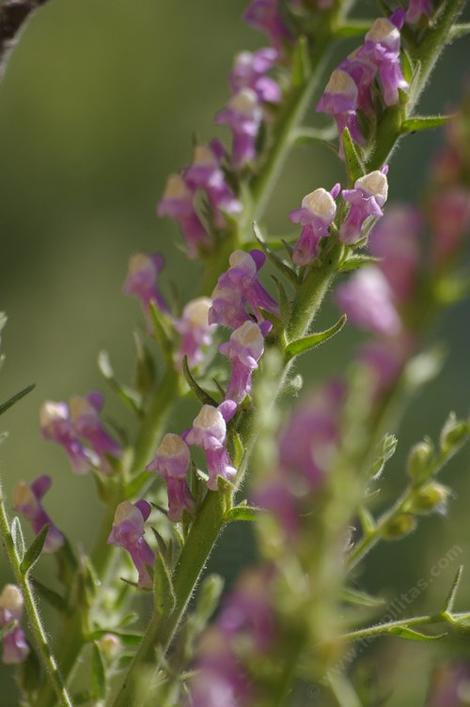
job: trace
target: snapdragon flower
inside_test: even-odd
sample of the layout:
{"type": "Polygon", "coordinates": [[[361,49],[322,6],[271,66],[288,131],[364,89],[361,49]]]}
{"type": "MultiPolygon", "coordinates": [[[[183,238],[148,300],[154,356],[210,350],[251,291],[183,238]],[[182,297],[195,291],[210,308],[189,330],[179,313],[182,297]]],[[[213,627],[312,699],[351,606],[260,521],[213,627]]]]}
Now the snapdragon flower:
{"type": "Polygon", "coordinates": [[[195,418],[191,429],[185,435],[185,440],[188,444],[198,446],[204,450],[207,462],[208,480],[208,489],[217,490],[218,476],[228,480],[235,478],[236,470],[232,465],[226,446],[226,435],[227,429],[226,424],[234,415],[237,407],[235,401],[227,400],[217,407],[205,404],[195,418]]]}
{"type": "Polygon", "coordinates": [[[387,178],[388,167],[376,170],[357,179],[353,189],[342,190],[342,198],[351,205],[340,230],[340,239],[347,244],[352,244],[358,241],[363,234],[364,225],[369,218],[379,218],[383,215],[382,208],[388,198],[388,182],[387,178]]]}
{"type": "Polygon", "coordinates": [[[433,13],[433,5],[432,0],[409,0],[408,8],[406,14],[406,22],[412,24],[417,24],[424,17],[430,18],[433,13]]]}
{"type": "Polygon", "coordinates": [[[212,336],[215,326],[209,323],[209,312],[212,305],[212,300],[204,296],[191,301],[185,305],[181,318],[175,322],[175,328],[181,336],[178,350],[176,354],[176,363],[180,368],[185,355],[188,359],[188,365],[192,368],[200,364],[203,360],[204,356],[203,349],[212,343],[212,336]]]}
{"type": "Polygon", "coordinates": [[[157,213],[161,216],[168,216],[176,220],[185,239],[189,257],[196,257],[200,249],[210,246],[210,238],[195,208],[195,199],[194,190],[189,187],[182,176],[174,174],[168,178],[163,196],[157,207],[157,213]]]}
{"type": "Polygon", "coordinates": [[[340,67],[334,70],[316,107],[317,111],[329,114],[333,117],[337,125],[339,135],[341,137],[343,130],[347,127],[353,140],[359,143],[363,142],[363,137],[359,125],[357,114],[358,102],[359,94],[357,85],[349,73],[340,67]]]}
{"type": "Polygon", "coordinates": [[[253,371],[258,367],[258,362],[264,351],[264,338],[259,326],[254,322],[246,321],[231,334],[229,341],[220,345],[219,351],[231,361],[231,375],[225,397],[239,403],[251,392],[253,371]]]}
{"type": "Polygon", "coordinates": [[[229,262],[230,268],[218,278],[218,282],[212,296],[212,304],[209,314],[209,322],[220,324],[233,329],[237,328],[254,317],[261,328],[264,336],[271,328],[271,323],[264,319],[262,314],[261,309],[277,314],[279,310],[278,305],[261,284],[258,277],[258,273],[264,264],[266,257],[262,251],[254,250],[248,252],[237,250],[230,255],[229,262]]]}
{"type": "Polygon", "coordinates": [[[16,511],[23,514],[31,523],[33,532],[37,535],[46,524],[48,527],[48,532],[43,548],[45,552],[52,553],[58,550],[64,543],[64,539],[63,535],[53,522],[41,503],[44,496],[50,488],[52,483],[50,476],[46,475],[41,475],[30,484],[22,481],[17,484],[13,491],[13,506],[16,511]]]}
{"type": "Polygon", "coordinates": [[[152,302],[163,312],[168,312],[168,307],[164,298],[157,285],[160,274],[164,266],[164,258],[158,253],[149,254],[143,253],[137,253],[130,257],[128,272],[123,288],[125,294],[132,295],[138,298],[144,310],[144,314],[148,317],[149,309],[152,302]]]}
{"type": "Polygon", "coordinates": [[[286,42],[292,39],[291,32],[285,23],[280,11],[279,0],[251,0],[249,5],[244,14],[244,18],[247,23],[265,33],[269,38],[274,47],[281,50],[286,42]]]}
{"type": "Polygon", "coordinates": [[[404,15],[400,12],[395,14],[391,19],[383,18],[376,19],[365,36],[364,48],[365,52],[377,67],[384,102],[386,106],[396,105],[399,99],[399,90],[406,90],[409,86],[403,76],[400,63],[400,53],[401,39],[399,27],[403,25],[404,15]]]}
{"type": "Polygon", "coordinates": [[[254,52],[244,51],[238,54],[235,58],[234,66],[230,75],[230,84],[233,93],[237,93],[243,89],[248,88],[254,91],[261,102],[278,103],[282,97],[282,93],[279,84],[273,79],[266,75],[275,65],[279,58],[279,53],[275,48],[267,47],[254,52]]]}
{"type": "Polygon", "coordinates": [[[329,193],[323,188],[319,188],[308,194],[302,200],[301,208],[292,211],[289,216],[291,221],[302,225],[301,235],[294,248],[293,261],[296,265],[303,266],[311,263],[318,254],[321,239],[327,236],[329,228],[336,215],[336,205],[335,200],[341,189],[340,185],[336,184],[329,193]]]}
{"type": "Polygon", "coordinates": [[[12,584],[6,584],[0,595],[0,629],[4,629],[13,622],[17,623],[3,635],[3,648],[2,659],[4,663],[9,665],[22,663],[26,658],[30,650],[24,632],[19,624],[22,618],[24,601],[20,588],[12,584]]]}
{"type": "Polygon", "coordinates": [[[253,162],[256,157],[256,141],[263,118],[263,110],[255,91],[249,88],[244,88],[232,96],[225,108],[216,115],[215,122],[219,124],[227,124],[232,131],[233,140],[232,145],[232,162],[235,169],[240,169],[248,163],[253,162]]]}
{"type": "Polygon", "coordinates": [[[111,532],[108,538],[108,543],[124,548],[129,554],[138,572],[138,584],[140,588],[151,589],[152,581],[148,568],[153,566],[154,560],[154,554],[144,537],[144,524],[150,514],[151,508],[147,501],[141,500],[133,504],[127,500],[117,505],[111,532]]]}
{"type": "Polygon", "coordinates": [[[69,406],[63,402],[58,402],[46,401],[42,406],[40,410],[40,425],[43,436],[47,439],[55,442],[62,446],[69,457],[72,467],[75,472],[80,474],[87,473],[91,467],[99,465],[99,459],[96,453],[84,446],[80,440],[77,433],[72,424],[70,414],[69,406]]]}
{"type": "Polygon", "coordinates": [[[187,483],[187,475],[190,464],[190,451],[184,440],[178,435],[168,432],[163,438],[157,450],[154,458],[146,468],[150,471],[155,471],[160,474],[166,483],[167,487],[169,510],[168,517],[175,522],[180,521],[185,510],[192,512],[194,505],[187,483]]]}
{"type": "Polygon", "coordinates": [[[108,460],[108,456],[116,458],[120,456],[122,450],[120,445],[106,430],[100,417],[104,402],[104,397],[99,391],[95,391],[85,396],[74,396],[69,400],[70,417],[72,425],[76,433],[89,444],[99,459],[99,465],[102,471],[106,473],[112,473],[113,469],[108,460]]]}
{"type": "Polygon", "coordinates": [[[402,328],[401,320],[396,308],[391,288],[381,270],[373,265],[363,268],[353,275],[347,282],[340,285],[336,291],[336,300],[339,307],[347,314],[350,321],[358,327],[382,335],[393,336],[399,334],[402,328]]]}

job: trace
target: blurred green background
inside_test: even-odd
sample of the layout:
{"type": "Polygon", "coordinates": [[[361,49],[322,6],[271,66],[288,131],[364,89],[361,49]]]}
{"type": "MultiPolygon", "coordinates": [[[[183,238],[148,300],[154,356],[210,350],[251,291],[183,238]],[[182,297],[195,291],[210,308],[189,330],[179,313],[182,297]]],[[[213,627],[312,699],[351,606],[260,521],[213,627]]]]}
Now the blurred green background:
{"type": "MultiPolygon", "coordinates": [[[[37,390],[1,419],[11,436],[0,448],[0,465],[8,494],[17,480],[49,472],[55,481],[45,505],[68,536],[89,547],[98,526],[100,510],[91,478],[73,476],[61,450],[42,440],[38,427],[38,407],[45,398],[58,400],[102,386],[96,366],[97,351],[106,347],[120,376],[130,377],[133,353],[132,330],[142,325],[136,303],[120,294],[129,254],[140,249],[163,250],[168,260],[168,274],[188,297],[195,292],[197,266],[189,265],[175,246],[180,239],[172,223],[155,218],[155,205],[168,174],[189,161],[193,133],[205,139],[224,132],[213,127],[211,119],[227,98],[227,75],[235,52],[262,45],[263,39],[240,21],[245,0],[52,0],[30,23],[0,88],[0,308],[10,316],[1,344],[7,358],[0,380],[0,400],[33,381],[37,390]]],[[[391,600],[429,575],[431,566],[457,544],[463,549],[409,610],[419,613],[440,600],[460,563],[470,560],[468,546],[469,450],[451,464],[445,476],[455,490],[448,516],[424,520],[410,540],[388,546],[370,558],[364,580],[370,590],[386,590],[391,600]]],[[[436,434],[449,409],[468,412],[469,388],[469,303],[456,307],[431,335],[448,343],[449,355],[443,374],[412,404],[401,430],[399,453],[390,466],[385,484],[391,491],[403,481],[403,459],[410,444],[425,433],[436,434]]],[[[388,705],[414,707],[423,703],[428,667],[438,658],[441,647],[390,641],[376,644],[366,657],[370,670],[376,670],[393,693],[388,705]],[[400,666],[405,668],[399,681],[396,676],[400,666]]],[[[341,177],[341,168],[329,151],[321,147],[298,149],[288,163],[266,220],[277,234],[287,228],[288,211],[297,206],[303,194],[341,177]]],[[[431,152],[443,137],[436,132],[409,138],[393,161],[391,199],[416,200],[426,179],[431,152]]],[[[463,40],[448,49],[423,100],[422,111],[445,111],[457,100],[468,64],[469,40],[463,40]]],[[[342,370],[351,358],[357,335],[350,330],[302,366],[310,382],[342,370]]],[[[211,564],[230,578],[247,557],[246,542],[234,528],[220,542],[211,564]]],[[[1,670],[0,675],[0,706],[15,705],[10,671],[1,670]]],[[[464,609],[470,605],[470,570],[460,600],[464,609]]],[[[127,421],[110,394],[107,409],[123,421],[127,421]]],[[[376,11],[373,3],[359,2],[360,15],[376,11]]],[[[2,556],[0,567],[1,583],[11,578],[2,556]]],[[[323,317],[329,322],[334,312],[327,307],[323,317]]],[[[465,646],[452,642],[452,650],[463,651],[465,646]]]]}

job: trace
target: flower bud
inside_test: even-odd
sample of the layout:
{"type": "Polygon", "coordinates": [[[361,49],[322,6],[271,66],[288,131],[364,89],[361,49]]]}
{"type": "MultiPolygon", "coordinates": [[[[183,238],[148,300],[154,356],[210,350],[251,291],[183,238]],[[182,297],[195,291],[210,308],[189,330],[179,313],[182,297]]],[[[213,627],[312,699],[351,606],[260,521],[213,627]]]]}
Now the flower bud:
{"type": "Polygon", "coordinates": [[[436,482],[432,481],[419,488],[413,493],[410,504],[410,511],[414,513],[425,514],[438,510],[444,509],[449,492],[448,488],[436,482]]]}
{"type": "Polygon", "coordinates": [[[441,432],[440,439],[440,443],[441,449],[444,454],[448,454],[458,447],[465,439],[469,434],[469,423],[466,421],[457,419],[455,413],[451,413],[448,418],[441,432]]]}
{"type": "Polygon", "coordinates": [[[417,522],[414,516],[409,513],[402,513],[387,522],[382,532],[384,539],[389,540],[397,540],[402,538],[409,534],[416,528],[417,522]]]}
{"type": "Polygon", "coordinates": [[[407,472],[413,481],[418,483],[423,481],[432,473],[431,464],[433,458],[434,452],[432,444],[430,441],[422,441],[413,446],[409,454],[407,466],[407,472]]]}
{"type": "Polygon", "coordinates": [[[106,659],[110,661],[114,660],[122,649],[122,643],[119,637],[115,635],[110,633],[106,633],[97,642],[99,646],[100,650],[102,654],[106,659]]]}

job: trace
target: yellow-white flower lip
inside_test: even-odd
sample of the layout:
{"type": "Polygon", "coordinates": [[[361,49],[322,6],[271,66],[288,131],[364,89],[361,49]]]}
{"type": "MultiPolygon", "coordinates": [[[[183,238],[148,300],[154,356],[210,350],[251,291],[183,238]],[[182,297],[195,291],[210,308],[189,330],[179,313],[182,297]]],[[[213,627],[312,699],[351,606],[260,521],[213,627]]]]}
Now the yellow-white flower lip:
{"type": "Polygon", "coordinates": [[[318,188],[305,196],[302,201],[302,207],[308,210],[325,221],[331,222],[334,218],[336,214],[336,204],[331,194],[323,188],[318,188]]]}
{"type": "Polygon", "coordinates": [[[142,515],[138,509],[129,501],[124,501],[117,505],[114,517],[113,525],[118,525],[125,521],[130,519],[134,517],[136,519],[140,522],[142,521],[142,515]]]}
{"type": "Polygon", "coordinates": [[[358,91],[355,82],[348,73],[340,69],[335,69],[332,73],[328,82],[325,88],[325,93],[329,93],[335,95],[339,94],[356,95],[358,91]]]}
{"type": "Polygon", "coordinates": [[[230,338],[238,342],[241,346],[246,347],[261,355],[264,345],[264,338],[258,325],[251,321],[246,321],[232,333],[230,338]]]}
{"type": "Polygon", "coordinates": [[[256,94],[252,89],[246,88],[241,90],[230,99],[229,106],[234,110],[243,114],[250,115],[259,108],[258,99],[256,94]]]}
{"type": "Polygon", "coordinates": [[[235,57],[234,64],[235,66],[244,65],[248,66],[251,64],[253,57],[253,53],[249,51],[245,51],[239,52],[235,57]]]}
{"type": "Polygon", "coordinates": [[[250,254],[244,251],[240,250],[236,250],[230,255],[229,259],[229,263],[231,267],[237,267],[241,266],[245,269],[251,270],[256,273],[256,264],[254,260],[250,254]]]}
{"type": "Polygon", "coordinates": [[[388,194],[388,181],[386,176],[382,171],[376,170],[356,180],[355,187],[359,188],[380,199],[382,205],[387,200],[388,194]]]}
{"type": "Polygon", "coordinates": [[[5,609],[11,612],[15,618],[20,618],[23,610],[23,604],[24,604],[22,592],[15,584],[6,584],[0,595],[0,608],[5,609]]]}
{"type": "Polygon", "coordinates": [[[196,327],[209,327],[208,318],[209,310],[212,304],[212,299],[205,297],[201,297],[191,301],[184,307],[183,314],[183,319],[190,322],[190,324],[196,327]]]}
{"type": "Polygon", "coordinates": [[[147,254],[143,253],[137,253],[132,255],[129,261],[129,274],[135,274],[142,271],[147,269],[150,267],[154,268],[154,264],[151,258],[147,254]]]}
{"type": "Polygon", "coordinates": [[[157,454],[162,456],[169,457],[183,456],[189,458],[189,451],[188,447],[184,441],[179,435],[172,433],[167,433],[163,438],[157,450],[157,454]]]}
{"type": "Polygon", "coordinates": [[[96,415],[96,410],[86,398],[79,396],[75,396],[70,399],[69,404],[70,416],[72,421],[77,421],[80,417],[90,415],[96,415]]]}
{"type": "Polygon", "coordinates": [[[163,195],[163,199],[183,199],[191,196],[191,192],[185,183],[183,178],[180,175],[174,174],[168,177],[166,184],[165,190],[163,195]]]}
{"type": "Polygon", "coordinates": [[[193,165],[198,165],[202,166],[209,165],[217,165],[217,161],[213,152],[208,145],[198,145],[194,148],[193,159],[193,165]]]}
{"type": "Polygon", "coordinates": [[[225,421],[222,415],[218,409],[212,405],[204,404],[193,422],[193,426],[202,429],[209,429],[215,426],[225,428],[225,421]]]}
{"type": "Polygon", "coordinates": [[[50,401],[45,401],[41,407],[40,412],[40,423],[41,427],[45,427],[51,422],[55,420],[66,420],[68,416],[66,407],[63,403],[50,401]]]}
{"type": "Polygon", "coordinates": [[[37,500],[32,491],[29,485],[25,482],[21,480],[14,488],[12,496],[13,505],[16,509],[21,506],[32,505],[37,505],[37,500]]]}
{"type": "Polygon", "coordinates": [[[379,42],[386,40],[390,42],[399,41],[400,39],[400,33],[393,23],[386,18],[378,18],[373,23],[370,29],[365,36],[366,41],[379,42]]]}

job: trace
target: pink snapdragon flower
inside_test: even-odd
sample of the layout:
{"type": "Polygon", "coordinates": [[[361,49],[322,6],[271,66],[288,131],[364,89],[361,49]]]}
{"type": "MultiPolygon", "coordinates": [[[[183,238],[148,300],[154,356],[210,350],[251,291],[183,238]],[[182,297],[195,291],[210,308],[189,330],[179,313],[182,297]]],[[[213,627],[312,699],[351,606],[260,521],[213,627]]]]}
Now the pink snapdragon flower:
{"type": "Polygon", "coordinates": [[[249,88],[244,88],[232,96],[227,106],[216,115],[215,122],[219,124],[227,124],[232,131],[233,138],[232,151],[232,161],[235,169],[240,169],[248,163],[253,162],[256,157],[256,141],[263,118],[263,110],[255,91],[249,88]]]}
{"type": "Polygon", "coordinates": [[[184,307],[181,319],[175,321],[175,328],[181,336],[179,347],[176,357],[176,363],[180,368],[185,355],[188,359],[188,364],[190,368],[196,367],[203,361],[204,357],[203,349],[212,343],[212,336],[215,326],[209,323],[209,312],[212,305],[212,300],[204,296],[191,301],[184,307]]]}
{"type": "Polygon", "coordinates": [[[409,0],[408,8],[406,14],[406,22],[412,24],[417,24],[424,17],[430,18],[433,13],[433,5],[432,0],[409,0]]]}
{"type": "Polygon", "coordinates": [[[2,659],[5,664],[12,665],[24,662],[30,651],[24,632],[19,624],[22,618],[24,601],[20,588],[12,584],[6,584],[0,595],[0,628],[3,629],[13,622],[18,622],[3,635],[3,648],[2,659]]]}
{"type": "Polygon", "coordinates": [[[340,67],[334,70],[317,105],[316,110],[331,115],[334,119],[337,125],[340,138],[345,128],[347,127],[353,140],[359,143],[363,143],[363,137],[359,125],[357,114],[359,95],[358,87],[349,72],[340,67]]]}
{"type": "Polygon", "coordinates": [[[279,0],[251,0],[249,5],[244,14],[244,18],[247,23],[265,33],[269,38],[271,42],[278,50],[282,50],[284,44],[292,39],[291,33],[285,23],[280,11],[279,0]]]}
{"type": "Polygon", "coordinates": [[[168,179],[163,196],[157,207],[157,213],[161,216],[168,216],[176,220],[185,239],[189,257],[196,257],[200,249],[210,246],[210,238],[195,208],[195,201],[194,190],[190,188],[183,177],[174,173],[168,179]]]}
{"type": "Polygon", "coordinates": [[[230,84],[233,93],[237,93],[241,90],[247,88],[253,90],[256,94],[261,102],[276,103],[280,102],[282,94],[279,84],[273,79],[266,75],[275,65],[279,58],[279,53],[275,48],[267,47],[254,52],[244,51],[238,54],[235,58],[234,66],[230,76],[230,84]]]}
{"type": "Polygon", "coordinates": [[[401,13],[389,19],[385,18],[379,18],[374,21],[370,29],[365,36],[364,50],[371,60],[377,67],[384,102],[386,106],[397,105],[399,98],[399,90],[406,90],[409,86],[403,76],[400,63],[400,50],[401,40],[399,28],[391,19],[395,19],[401,27],[404,18],[401,13]]]}
{"type": "Polygon", "coordinates": [[[80,440],[77,433],[72,424],[70,414],[69,406],[63,402],[58,402],[46,401],[42,406],[40,412],[40,425],[43,436],[47,439],[55,442],[62,446],[69,457],[72,467],[75,472],[80,474],[87,473],[91,467],[99,465],[99,459],[96,453],[84,446],[80,440]]]}
{"type": "Polygon", "coordinates": [[[22,481],[17,484],[13,491],[13,506],[16,511],[23,514],[31,523],[33,532],[37,535],[46,524],[48,527],[48,531],[43,550],[48,553],[52,553],[58,550],[64,543],[64,539],[63,535],[53,522],[45,510],[42,504],[42,499],[51,486],[52,482],[51,478],[47,475],[38,476],[31,484],[22,481]]]}
{"type": "Polygon", "coordinates": [[[108,543],[124,548],[129,554],[138,572],[138,584],[141,588],[152,589],[152,580],[148,568],[153,566],[155,557],[153,552],[144,537],[144,524],[150,514],[151,508],[147,501],[141,500],[134,504],[128,501],[124,501],[117,506],[111,532],[108,538],[108,543]]]}
{"type": "Polygon", "coordinates": [[[104,397],[99,391],[94,391],[86,396],[74,396],[69,400],[70,418],[74,431],[84,440],[89,444],[99,459],[99,465],[102,471],[108,473],[112,473],[113,469],[108,460],[108,456],[116,458],[120,456],[122,449],[118,443],[107,431],[104,426],[100,416],[104,403],[104,397]]]}
{"type": "Polygon", "coordinates": [[[219,351],[231,361],[231,375],[225,397],[239,403],[251,392],[253,371],[258,368],[258,362],[264,351],[264,338],[260,328],[256,323],[247,320],[231,334],[229,341],[220,345],[219,351]]]}
{"type": "Polygon", "coordinates": [[[302,200],[301,208],[292,211],[289,215],[291,222],[302,224],[302,231],[299,239],[294,248],[293,261],[296,265],[302,266],[310,264],[318,254],[321,238],[328,236],[329,228],[336,215],[336,200],[341,188],[337,183],[330,192],[322,188],[318,188],[305,196],[302,200]]]}
{"type": "Polygon", "coordinates": [[[143,308],[145,315],[148,316],[150,304],[154,302],[159,309],[164,312],[168,312],[168,307],[165,300],[157,286],[159,276],[164,266],[164,258],[158,253],[149,254],[143,253],[137,253],[130,257],[128,272],[123,288],[125,294],[132,295],[138,298],[143,308]]]}
{"type": "Polygon", "coordinates": [[[395,336],[401,332],[402,324],[394,302],[393,293],[387,280],[379,268],[372,266],[362,268],[357,272],[345,283],[340,285],[336,291],[336,300],[339,307],[347,314],[349,321],[358,327],[382,335],[395,336]]]}
{"type": "Polygon", "coordinates": [[[340,239],[347,244],[352,244],[361,239],[365,223],[370,217],[376,219],[383,215],[382,208],[388,198],[388,182],[387,178],[388,167],[376,170],[357,179],[353,189],[342,190],[342,198],[351,205],[340,230],[340,239]]]}
{"type": "Polygon", "coordinates": [[[236,470],[232,465],[226,446],[226,424],[235,413],[237,407],[235,401],[227,400],[217,407],[210,405],[203,405],[193,422],[192,428],[185,435],[185,440],[188,444],[198,446],[204,450],[207,462],[208,480],[208,489],[217,490],[218,476],[228,480],[235,478],[236,470]]]}
{"type": "Polygon", "coordinates": [[[235,329],[254,317],[261,328],[264,336],[271,328],[271,323],[264,319],[260,308],[275,314],[279,313],[279,307],[275,301],[264,288],[258,278],[258,273],[265,262],[266,257],[262,251],[254,250],[248,252],[237,250],[232,253],[229,259],[229,269],[219,277],[218,282],[212,296],[212,306],[209,312],[209,322],[218,324],[235,329]]]}
{"type": "Polygon", "coordinates": [[[190,451],[184,440],[178,435],[168,432],[163,438],[152,461],[146,468],[150,471],[155,471],[160,474],[167,484],[169,510],[168,517],[174,522],[180,521],[185,510],[192,512],[194,508],[194,503],[187,484],[187,475],[190,464],[190,451]]]}

